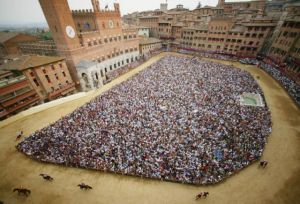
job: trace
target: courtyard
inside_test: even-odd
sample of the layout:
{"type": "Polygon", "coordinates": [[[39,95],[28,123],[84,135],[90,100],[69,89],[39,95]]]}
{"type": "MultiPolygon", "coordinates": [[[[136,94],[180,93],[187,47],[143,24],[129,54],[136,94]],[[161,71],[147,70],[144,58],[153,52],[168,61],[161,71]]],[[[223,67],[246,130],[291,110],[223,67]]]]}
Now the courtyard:
{"type": "Polygon", "coordinates": [[[209,203],[251,203],[292,203],[296,201],[299,190],[299,137],[299,110],[279,84],[263,71],[250,66],[230,62],[220,61],[220,63],[231,64],[241,69],[249,71],[254,78],[259,77],[258,83],[263,91],[270,110],[273,124],[272,132],[269,138],[262,157],[270,162],[269,167],[264,170],[258,169],[258,165],[254,164],[220,184],[207,186],[193,186],[125,176],[83,169],[71,168],[37,162],[18,152],[15,148],[15,138],[16,132],[23,130],[26,136],[41,128],[46,126],[74,110],[102,92],[109,89],[113,86],[126,80],[130,77],[167,54],[163,53],[151,59],[134,70],[118,78],[107,85],[86,97],[39,112],[30,117],[25,117],[18,120],[1,128],[0,133],[0,144],[1,148],[0,163],[0,200],[9,203],[125,203],[196,203],[194,196],[201,191],[210,191],[210,197],[204,202],[209,203]],[[31,189],[32,193],[29,198],[19,197],[12,193],[12,189],[21,185],[31,189]],[[75,186],[82,181],[91,185],[94,189],[88,192],[82,192],[75,186]],[[53,183],[45,183],[38,175],[46,172],[55,178],[53,183]]]}

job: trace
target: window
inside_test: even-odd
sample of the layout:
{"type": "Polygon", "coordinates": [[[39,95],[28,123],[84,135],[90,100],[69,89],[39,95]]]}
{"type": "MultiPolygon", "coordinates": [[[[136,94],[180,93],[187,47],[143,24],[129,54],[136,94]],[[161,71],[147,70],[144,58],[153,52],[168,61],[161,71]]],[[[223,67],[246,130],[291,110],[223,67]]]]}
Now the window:
{"type": "Polygon", "coordinates": [[[56,72],[55,77],[58,81],[59,79],[57,73],[56,72]]]}
{"type": "Polygon", "coordinates": [[[30,72],[30,76],[33,77],[34,77],[34,73],[32,72],[30,72]]]}
{"type": "Polygon", "coordinates": [[[54,65],[51,65],[51,69],[54,70],[55,70],[55,69],[54,65]]]}
{"type": "Polygon", "coordinates": [[[46,73],[46,71],[43,67],[42,70],[45,75],[46,73]]]}
{"type": "Polygon", "coordinates": [[[45,75],[45,77],[49,84],[50,82],[51,84],[51,81],[48,75],[45,75]]]}
{"type": "Polygon", "coordinates": [[[36,78],[33,79],[33,80],[36,86],[37,86],[38,88],[39,84],[36,78]]]}
{"type": "Polygon", "coordinates": [[[59,67],[62,68],[63,68],[62,64],[60,62],[59,67]]]}

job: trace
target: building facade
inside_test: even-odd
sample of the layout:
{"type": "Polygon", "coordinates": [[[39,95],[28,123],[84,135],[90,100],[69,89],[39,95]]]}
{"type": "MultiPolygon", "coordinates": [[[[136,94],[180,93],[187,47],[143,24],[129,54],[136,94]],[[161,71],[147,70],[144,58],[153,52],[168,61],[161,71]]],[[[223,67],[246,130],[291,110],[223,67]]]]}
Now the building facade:
{"type": "Polygon", "coordinates": [[[104,9],[106,10],[100,8],[100,4],[98,0],[92,0],[93,10],[78,10],[70,11],[67,0],[39,0],[40,3],[49,26],[56,46],[60,55],[65,57],[72,76],[77,86],[81,85],[84,90],[94,82],[88,81],[89,85],[83,78],[86,74],[88,79],[94,79],[98,77],[94,75],[89,75],[92,73],[101,73],[100,69],[108,70],[110,66],[118,68],[122,66],[122,61],[126,62],[133,60],[137,60],[139,56],[137,30],[136,28],[124,27],[122,25],[119,4],[115,3],[114,6],[114,10],[104,9]],[[99,64],[97,72],[90,72],[82,73],[80,66],[80,61],[91,61],[99,64]],[[80,73],[77,72],[80,68],[80,73]]]}
{"type": "Polygon", "coordinates": [[[29,54],[34,55],[38,55],[55,56],[59,56],[57,48],[53,40],[40,40],[38,41],[25,42],[19,43],[20,50],[22,54],[28,55],[29,54]]]}
{"type": "Polygon", "coordinates": [[[297,75],[300,73],[300,3],[296,4],[288,4],[284,6],[284,11],[285,9],[286,14],[280,27],[278,31],[278,35],[275,37],[267,55],[275,62],[281,65],[286,65],[289,71],[297,75]]]}
{"type": "Polygon", "coordinates": [[[19,43],[26,42],[30,42],[39,40],[37,37],[25,34],[12,32],[0,32],[0,59],[6,56],[11,55],[16,55],[21,53],[19,45],[19,43]]]}
{"type": "Polygon", "coordinates": [[[162,41],[156,38],[140,38],[139,48],[140,52],[142,58],[147,58],[152,54],[150,53],[156,50],[160,50],[162,47],[162,41]]]}
{"type": "Polygon", "coordinates": [[[149,35],[150,33],[150,29],[147,27],[140,26],[139,28],[138,26],[138,36],[147,37],[151,36],[149,35]]]}
{"type": "Polygon", "coordinates": [[[21,56],[15,60],[0,66],[1,70],[11,71],[19,75],[23,75],[30,84],[31,86],[36,92],[41,100],[42,101],[48,101],[65,96],[71,94],[75,92],[75,84],[72,79],[65,61],[66,60],[62,57],[36,56],[21,56]]]}
{"type": "Polygon", "coordinates": [[[0,71],[0,120],[4,119],[12,115],[29,108],[39,103],[40,102],[40,98],[36,91],[32,87],[28,79],[24,75],[16,76],[10,71],[0,71]]]}

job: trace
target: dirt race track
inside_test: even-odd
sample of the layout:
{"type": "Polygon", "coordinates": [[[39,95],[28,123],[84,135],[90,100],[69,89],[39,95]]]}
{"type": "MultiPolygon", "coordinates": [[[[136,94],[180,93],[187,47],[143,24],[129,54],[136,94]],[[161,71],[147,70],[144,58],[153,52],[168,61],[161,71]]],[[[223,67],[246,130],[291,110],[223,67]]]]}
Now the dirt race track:
{"type": "Polygon", "coordinates": [[[273,130],[263,154],[263,159],[268,160],[269,164],[266,169],[259,169],[257,162],[219,184],[206,186],[195,186],[119,175],[90,170],[71,168],[38,162],[16,151],[15,147],[17,143],[15,139],[17,131],[23,130],[26,136],[71,112],[97,95],[128,78],[157,60],[167,53],[163,53],[151,59],[134,70],[124,75],[85,97],[61,104],[55,107],[46,109],[33,115],[24,117],[11,124],[1,127],[0,132],[0,200],[7,204],[30,203],[37,204],[58,203],[87,204],[85,203],[112,204],[118,203],[127,204],[168,204],[212,203],[231,204],[236,203],[240,204],[247,203],[251,204],[270,203],[300,203],[300,110],[279,84],[265,72],[252,66],[223,61],[219,63],[230,64],[250,72],[255,78],[259,76],[258,82],[265,94],[266,101],[272,113],[273,130]],[[31,189],[31,195],[27,198],[12,192],[13,188],[22,186],[31,189]],[[195,195],[202,191],[209,191],[210,194],[206,200],[195,201],[195,195]],[[76,185],[84,181],[94,188],[89,191],[82,191],[76,185]],[[56,179],[51,183],[45,181],[38,175],[41,173],[47,173],[56,179]]]}

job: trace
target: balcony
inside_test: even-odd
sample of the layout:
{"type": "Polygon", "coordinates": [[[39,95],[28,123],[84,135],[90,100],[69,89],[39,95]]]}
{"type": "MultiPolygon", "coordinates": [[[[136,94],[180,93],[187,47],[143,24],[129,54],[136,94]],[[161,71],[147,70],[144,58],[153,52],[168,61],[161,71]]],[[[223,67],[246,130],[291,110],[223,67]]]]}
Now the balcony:
{"type": "Polygon", "coordinates": [[[48,94],[48,98],[51,100],[52,99],[54,99],[61,95],[65,95],[70,92],[74,90],[75,90],[75,83],[72,83],[67,85],[63,87],[62,87],[58,90],[52,92],[48,94]]]}
{"type": "Polygon", "coordinates": [[[37,93],[33,90],[26,92],[14,97],[14,98],[11,99],[4,102],[2,102],[2,106],[5,107],[5,108],[10,106],[18,102],[30,97],[31,96],[37,95],[35,94],[37,93]]]}
{"type": "Polygon", "coordinates": [[[36,96],[29,99],[23,101],[16,105],[16,106],[6,109],[7,114],[12,113],[29,105],[38,101],[40,100],[38,99],[40,99],[38,95],[36,95],[36,96]]]}
{"type": "Polygon", "coordinates": [[[29,86],[29,82],[28,81],[25,77],[26,76],[20,76],[22,77],[17,77],[10,80],[7,80],[0,82],[0,91],[1,95],[3,95],[7,94],[16,90],[18,90],[27,86],[29,86]]]}
{"type": "Polygon", "coordinates": [[[8,112],[6,110],[2,110],[0,113],[0,119],[6,117],[4,116],[8,115],[8,112]]]}

